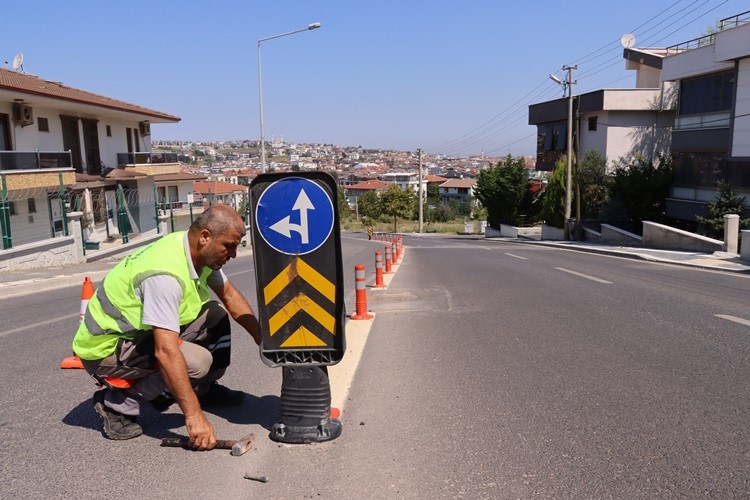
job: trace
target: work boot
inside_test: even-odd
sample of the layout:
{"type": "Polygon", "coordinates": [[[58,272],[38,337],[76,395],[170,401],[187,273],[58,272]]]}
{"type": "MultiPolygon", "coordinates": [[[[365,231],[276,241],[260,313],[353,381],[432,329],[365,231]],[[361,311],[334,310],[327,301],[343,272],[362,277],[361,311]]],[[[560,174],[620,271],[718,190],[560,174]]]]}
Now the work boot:
{"type": "Polygon", "coordinates": [[[136,423],[137,417],[126,415],[106,406],[104,400],[106,389],[95,392],[94,399],[94,407],[97,413],[101,416],[104,426],[104,434],[109,438],[115,440],[125,440],[135,438],[142,434],[142,427],[136,423]]]}
{"type": "Polygon", "coordinates": [[[245,396],[245,392],[230,389],[213,381],[209,387],[208,391],[203,395],[199,396],[199,401],[202,406],[229,407],[237,406],[243,403],[245,396]]]}

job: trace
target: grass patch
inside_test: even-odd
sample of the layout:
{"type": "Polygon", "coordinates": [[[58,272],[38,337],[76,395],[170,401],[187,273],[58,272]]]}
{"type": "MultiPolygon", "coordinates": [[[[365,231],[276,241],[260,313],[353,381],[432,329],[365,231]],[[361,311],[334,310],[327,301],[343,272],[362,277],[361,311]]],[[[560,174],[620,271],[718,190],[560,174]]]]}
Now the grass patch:
{"type": "MultiPolygon", "coordinates": [[[[423,233],[458,234],[464,234],[464,220],[458,220],[447,222],[439,222],[423,223],[423,233]]],[[[368,225],[352,218],[341,221],[341,230],[353,232],[366,232],[368,225]]],[[[398,219],[396,228],[398,233],[418,233],[418,221],[398,219]]],[[[374,232],[383,232],[390,233],[394,232],[394,227],[393,222],[384,222],[378,221],[371,225],[374,232]]],[[[472,221],[475,231],[479,230],[477,221],[472,221]]]]}

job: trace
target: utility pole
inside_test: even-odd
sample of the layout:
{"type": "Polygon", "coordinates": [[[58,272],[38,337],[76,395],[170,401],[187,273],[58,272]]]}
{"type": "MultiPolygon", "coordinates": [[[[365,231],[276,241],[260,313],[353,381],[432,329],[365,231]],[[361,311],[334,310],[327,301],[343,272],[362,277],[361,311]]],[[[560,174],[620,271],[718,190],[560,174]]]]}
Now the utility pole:
{"type": "MultiPolygon", "coordinates": [[[[573,109],[572,86],[576,83],[572,78],[572,70],[577,69],[577,65],[573,66],[563,66],[562,69],[568,72],[566,83],[568,95],[568,102],[567,147],[566,191],[565,193],[564,234],[565,240],[569,241],[571,239],[570,234],[570,225],[572,198],[572,169],[573,139],[573,109]]],[[[580,225],[580,220],[576,222],[580,225]]]]}
{"type": "Polygon", "coordinates": [[[421,234],[423,231],[423,194],[422,169],[422,151],[421,147],[418,151],[419,162],[418,185],[418,200],[419,208],[418,212],[419,216],[418,232],[421,234]]]}

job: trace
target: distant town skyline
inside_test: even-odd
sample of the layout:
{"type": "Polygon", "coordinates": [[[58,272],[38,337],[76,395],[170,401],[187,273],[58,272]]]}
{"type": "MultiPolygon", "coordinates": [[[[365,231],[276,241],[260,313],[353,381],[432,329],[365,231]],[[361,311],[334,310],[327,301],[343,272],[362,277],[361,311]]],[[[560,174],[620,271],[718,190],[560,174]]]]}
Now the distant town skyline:
{"type": "Polygon", "coordinates": [[[574,94],[605,88],[634,88],[635,73],[625,69],[620,38],[627,33],[635,34],[635,47],[671,46],[702,35],[720,19],[748,10],[748,5],[736,0],[635,0],[622,4],[587,0],[567,4],[549,0],[534,2],[387,0],[376,2],[323,1],[249,2],[214,1],[210,5],[192,0],[176,3],[146,1],[61,3],[50,0],[28,0],[4,5],[4,39],[0,60],[10,65],[15,53],[24,53],[23,71],[66,85],[145,106],[182,117],[180,124],[153,124],[154,139],[204,141],[255,139],[259,138],[257,40],[321,22],[322,28],[262,43],[263,99],[266,140],[283,136],[285,141],[407,151],[422,148],[431,154],[505,156],[534,155],[536,130],[528,124],[527,105],[563,96],[561,87],[548,78],[550,72],[562,77],[561,66],[576,63],[574,94]]]}

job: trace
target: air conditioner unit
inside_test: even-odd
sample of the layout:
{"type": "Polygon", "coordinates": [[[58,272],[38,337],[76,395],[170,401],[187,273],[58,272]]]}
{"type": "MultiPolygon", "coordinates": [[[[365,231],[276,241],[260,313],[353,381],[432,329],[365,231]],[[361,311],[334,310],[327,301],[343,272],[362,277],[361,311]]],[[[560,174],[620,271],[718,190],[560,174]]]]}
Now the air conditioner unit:
{"type": "Polygon", "coordinates": [[[34,123],[33,112],[33,107],[23,104],[17,103],[13,107],[13,111],[14,119],[15,123],[23,127],[30,125],[34,123]]]}
{"type": "Polygon", "coordinates": [[[139,128],[141,136],[150,136],[151,134],[150,127],[150,123],[148,122],[140,122],[139,124],[139,128]]]}

